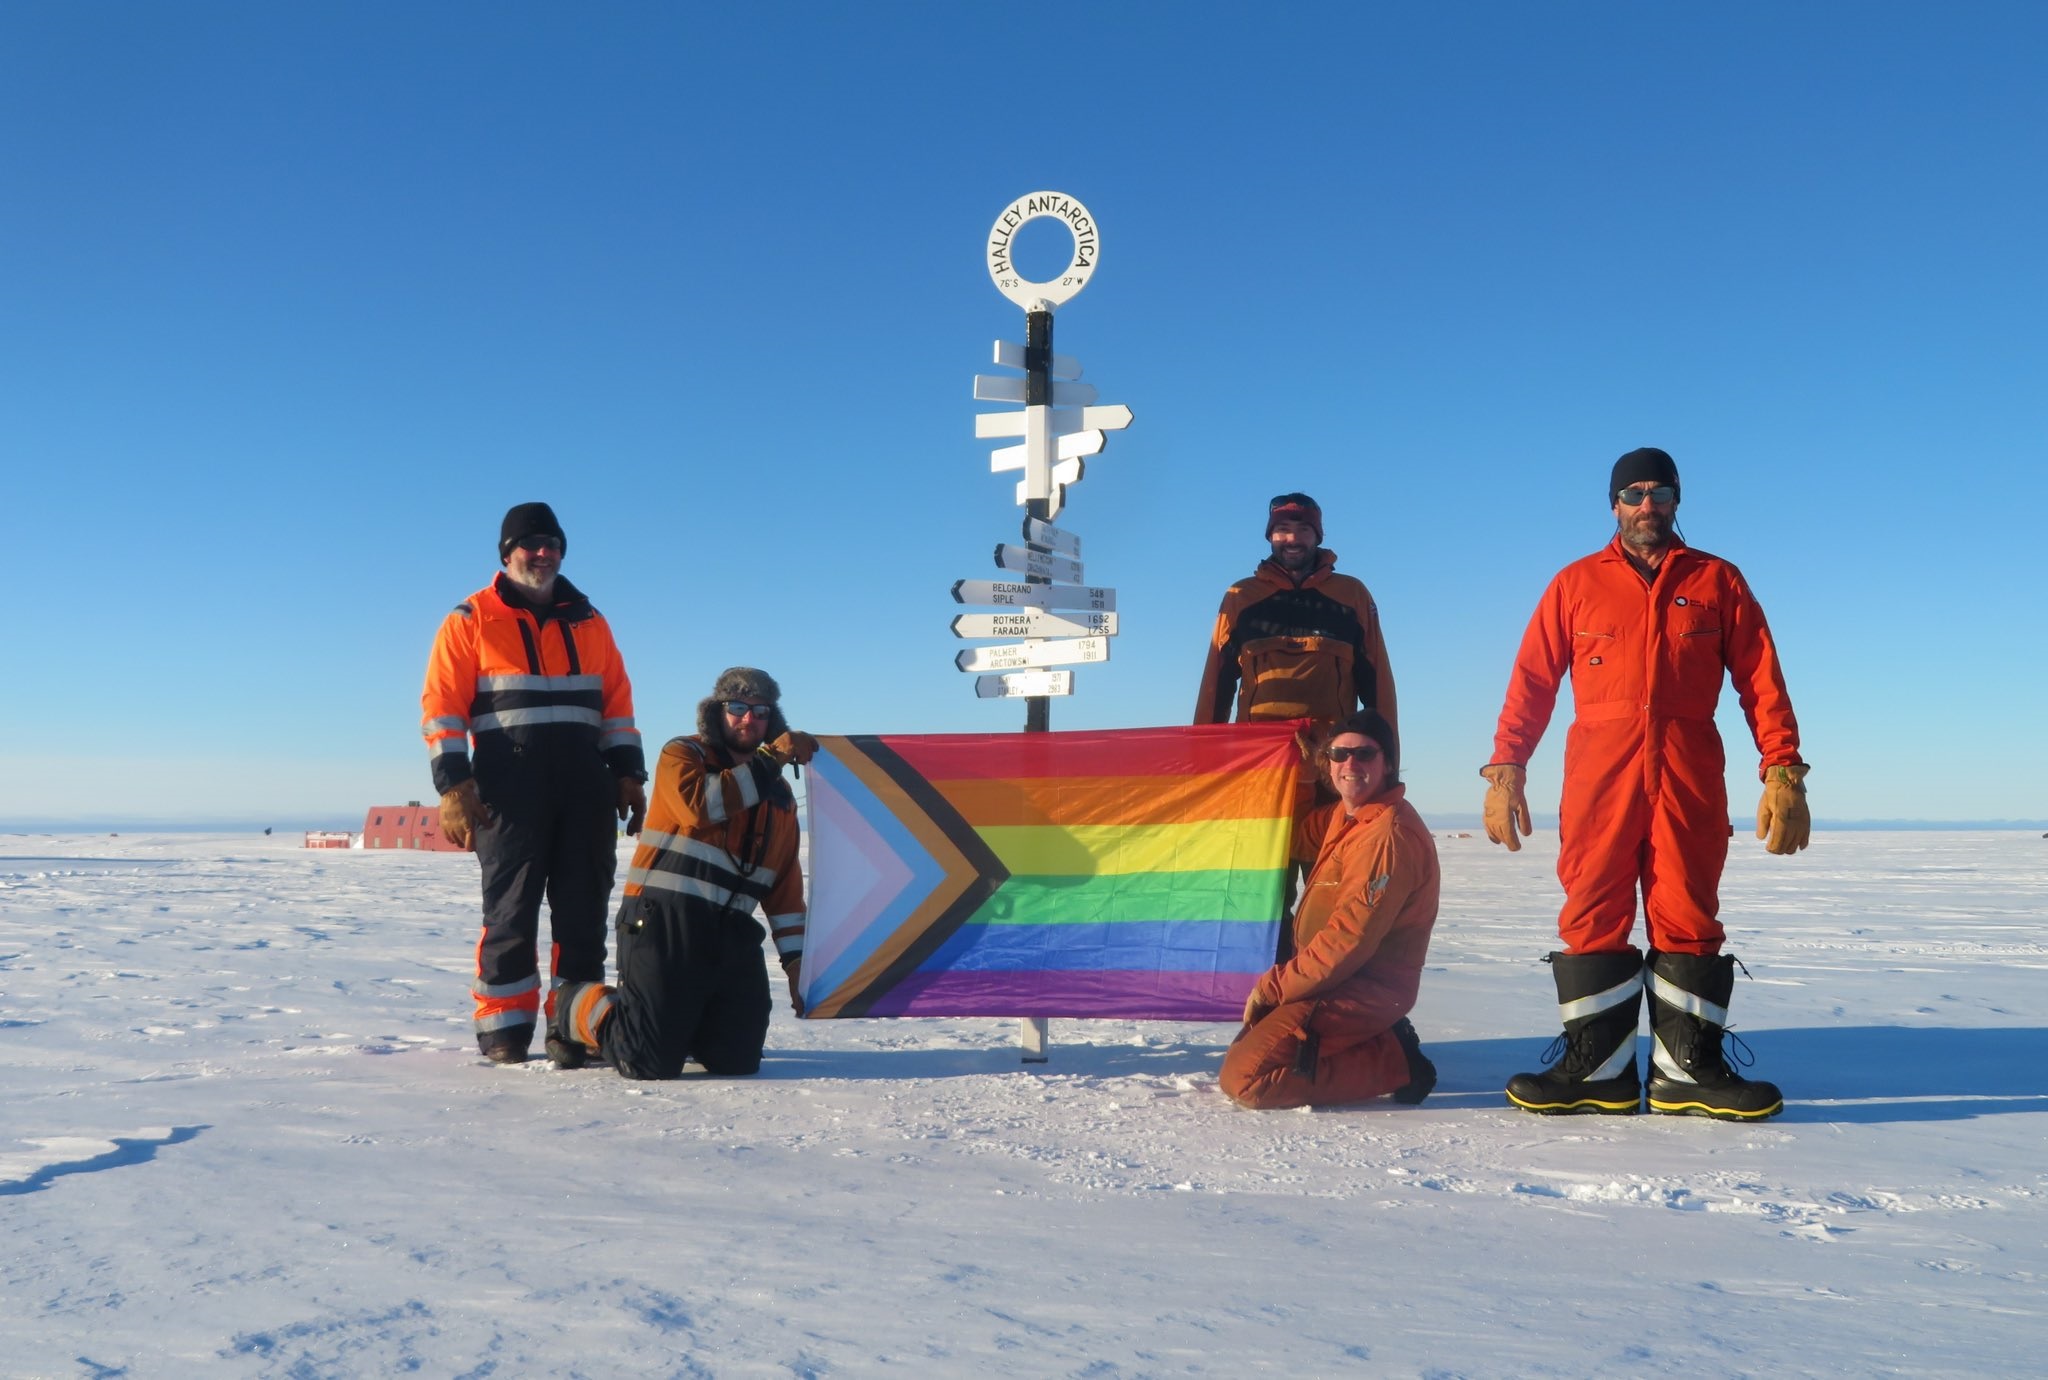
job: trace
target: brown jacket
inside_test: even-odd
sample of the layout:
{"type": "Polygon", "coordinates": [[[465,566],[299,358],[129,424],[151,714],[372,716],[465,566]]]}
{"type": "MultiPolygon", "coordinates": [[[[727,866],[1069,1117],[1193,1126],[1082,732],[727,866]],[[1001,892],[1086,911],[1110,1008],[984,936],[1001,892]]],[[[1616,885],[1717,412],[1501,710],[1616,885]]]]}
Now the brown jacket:
{"type": "Polygon", "coordinates": [[[801,955],[805,926],[803,881],[798,861],[798,827],[793,798],[777,767],[758,754],[736,764],[725,751],[691,735],[668,741],[658,762],[645,825],[624,885],[625,908],[647,905],[718,909],[750,918],[758,905],[767,919],[779,959],[786,960],[801,955]]]}
{"type": "Polygon", "coordinates": [[[1321,549],[1315,568],[1298,583],[1270,558],[1225,593],[1212,637],[1193,722],[1197,724],[1306,717],[1324,725],[1338,721],[1360,708],[1375,709],[1397,728],[1395,689],[1375,603],[1362,582],[1334,571],[1335,555],[1321,549]]]}

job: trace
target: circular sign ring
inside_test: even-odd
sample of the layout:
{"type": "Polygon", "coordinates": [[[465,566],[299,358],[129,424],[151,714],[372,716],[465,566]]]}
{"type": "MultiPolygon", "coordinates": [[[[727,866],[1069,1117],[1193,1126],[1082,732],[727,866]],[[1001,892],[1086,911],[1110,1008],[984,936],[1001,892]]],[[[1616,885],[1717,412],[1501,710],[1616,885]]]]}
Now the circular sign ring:
{"type": "Polygon", "coordinates": [[[1075,198],[1055,191],[1038,191],[1016,200],[997,218],[989,234],[987,252],[990,275],[1000,293],[1025,310],[1051,310],[1069,300],[1085,287],[1099,262],[1099,231],[1087,208],[1075,198]],[[1074,238],[1074,253],[1067,268],[1047,282],[1034,282],[1023,277],[1010,259],[1016,234],[1027,222],[1043,218],[1054,218],[1065,224],[1074,238]]]}

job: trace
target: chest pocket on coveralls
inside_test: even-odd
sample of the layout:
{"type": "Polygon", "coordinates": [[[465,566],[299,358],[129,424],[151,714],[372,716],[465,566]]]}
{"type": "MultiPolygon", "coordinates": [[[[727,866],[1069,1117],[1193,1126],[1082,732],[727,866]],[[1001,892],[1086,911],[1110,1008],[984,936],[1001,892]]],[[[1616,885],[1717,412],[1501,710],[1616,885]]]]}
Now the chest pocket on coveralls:
{"type": "Polygon", "coordinates": [[[1705,651],[1718,653],[1722,640],[1721,616],[1718,607],[1680,595],[1671,606],[1673,640],[1679,656],[1686,657],[1705,651]]]}

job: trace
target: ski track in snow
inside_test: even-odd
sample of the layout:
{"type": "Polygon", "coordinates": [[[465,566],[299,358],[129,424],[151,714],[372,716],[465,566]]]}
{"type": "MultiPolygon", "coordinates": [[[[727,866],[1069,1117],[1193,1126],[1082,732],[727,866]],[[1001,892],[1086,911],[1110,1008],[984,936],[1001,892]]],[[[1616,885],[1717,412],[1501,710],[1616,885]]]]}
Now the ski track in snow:
{"type": "Polygon", "coordinates": [[[631,1085],[604,1069],[491,1068],[474,1055],[466,992],[476,925],[474,862],[446,855],[308,851],[268,838],[0,836],[0,1215],[0,1374],[29,1376],[1030,1375],[2015,1374],[2034,1369],[2048,1261],[2048,1034],[2038,994],[2048,959],[2048,842],[2028,833],[1824,834],[1798,859],[1770,859],[1738,839],[1723,892],[1732,945],[1749,969],[1731,1013],[1789,1110],[1758,1127],[1676,1118],[1533,1118],[1502,1105],[1505,1076],[1535,1064],[1556,1021],[1546,967],[1558,897],[1543,834],[1518,856],[1443,834],[1446,899],[1415,1020],[1442,1076],[1427,1104],[1259,1114],[1233,1109],[1214,1088],[1226,1026],[1054,1021],[1051,1063],[1020,1066],[1014,1021],[795,1021],[778,1009],[761,1078],[631,1085]]]}

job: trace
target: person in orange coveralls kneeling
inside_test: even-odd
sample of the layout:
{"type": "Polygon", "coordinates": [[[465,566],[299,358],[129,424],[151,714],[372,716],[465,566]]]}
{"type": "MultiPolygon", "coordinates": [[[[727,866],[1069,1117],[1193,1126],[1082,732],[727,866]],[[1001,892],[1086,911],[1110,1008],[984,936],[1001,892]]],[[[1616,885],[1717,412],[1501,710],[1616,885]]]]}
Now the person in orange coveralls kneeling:
{"type": "Polygon", "coordinates": [[[1339,798],[1302,816],[1294,830],[1294,859],[1313,863],[1293,920],[1293,956],[1263,974],[1245,1003],[1244,1028],[1225,1055],[1219,1084],[1240,1106],[1263,1110],[1356,1102],[1388,1094],[1404,1104],[1420,1103],[1434,1087],[1437,1075],[1409,1021],[1438,908],[1440,872],[1429,828],[1404,798],[1396,733],[1380,713],[1363,709],[1340,722],[1317,753],[1339,798]]]}
{"type": "Polygon", "coordinates": [[[1651,1112],[1756,1121],[1783,1110],[1777,1086],[1735,1074],[1722,1051],[1735,965],[1718,918],[1718,886],[1730,839],[1722,742],[1713,720],[1724,676],[1732,678],[1762,761],[1757,835],[1775,855],[1804,849],[1811,831],[1797,725],[1764,613],[1735,565],[1688,546],[1674,529],[1681,490],[1675,461],[1663,450],[1642,447],[1615,462],[1606,493],[1618,527],[1608,546],[1558,572],[1530,620],[1513,668],[1486,777],[1485,821],[1489,838],[1515,852],[1531,825],[1524,791],[1527,764],[1551,717],[1562,679],[1570,673],[1575,711],[1565,750],[1557,871],[1567,895],[1558,923],[1563,949],[1549,956],[1564,1028],[1545,1072],[1516,1074],[1505,1087],[1508,1102],[1535,1113],[1636,1114],[1643,1094],[1634,1058],[1645,979],[1651,992],[1652,1057],[1647,1093],[1651,1112]],[[1639,888],[1650,947],[1647,958],[1630,942],[1639,888]]]}

